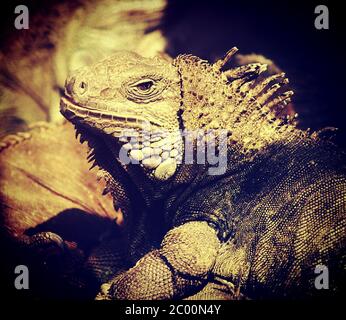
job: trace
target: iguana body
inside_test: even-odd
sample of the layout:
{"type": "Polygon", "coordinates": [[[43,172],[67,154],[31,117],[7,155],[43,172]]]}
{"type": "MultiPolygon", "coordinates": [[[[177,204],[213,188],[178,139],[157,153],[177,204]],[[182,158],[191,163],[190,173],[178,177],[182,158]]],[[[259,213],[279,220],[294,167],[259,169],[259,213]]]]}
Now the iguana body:
{"type": "Polygon", "coordinates": [[[79,70],[66,80],[65,95],[61,101],[61,113],[75,125],[82,141],[87,140],[91,150],[90,157],[100,168],[100,174],[107,182],[106,192],[111,192],[116,207],[123,211],[128,254],[122,265],[113,265],[114,278],[104,285],[100,298],[128,299],[164,299],[189,297],[201,289],[202,295],[213,284],[228,283],[229,297],[242,293],[252,298],[267,296],[302,296],[318,293],[314,286],[316,264],[325,264],[338,279],[343,275],[344,260],[346,179],[343,154],[331,143],[296,128],[291,119],[284,120],[276,116],[292,94],[281,89],[288,82],[282,73],[268,78],[261,76],[266,66],[254,64],[225,71],[221,70],[237,49],[232,49],[225,58],[212,65],[193,56],[184,55],[170,61],[160,58],[147,59],[130,52],[121,52],[90,67],[79,70]],[[195,153],[201,145],[215,143],[219,156],[226,147],[227,161],[220,174],[210,174],[211,160],[203,164],[185,161],[187,141],[181,134],[181,129],[198,134],[191,145],[195,153]]]}

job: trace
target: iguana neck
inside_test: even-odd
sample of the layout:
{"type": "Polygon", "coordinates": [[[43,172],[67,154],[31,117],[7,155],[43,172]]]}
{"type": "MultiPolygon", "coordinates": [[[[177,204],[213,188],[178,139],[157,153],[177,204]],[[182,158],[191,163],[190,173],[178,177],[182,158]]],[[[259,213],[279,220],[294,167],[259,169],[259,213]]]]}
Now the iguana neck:
{"type": "Polygon", "coordinates": [[[111,150],[101,139],[92,143],[94,156],[93,159],[99,167],[100,173],[107,183],[106,192],[112,192],[115,201],[121,207],[129,207],[134,204],[137,207],[150,208],[154,203],[166,200],[172,193],[183,192],[193,183],[197,184],[203,180],[210,181],[219,179],[225,175],[231,175],[251,166],[255,159],[267,154],[270,147],[275,144],[288,145],[294,140],[299,141],[303,136],[301,130],[295,129],[287,140],[283,140],[279,142],[274,142],[261,150],[245,154],[238,144],[227,144],[227,158],[226,167],[223,174],[210,176],[209,169],[215,165],[201,164],[196,164],[196,154],[193,155],[194,160],[194,164],[187,164],[183,163],[179,165],[176,172],[171,178],[166,181],[159,181],[149,178],[140,166],[135,164],[127,165],[123,165],[119,160],[116,153],[111,150]],[[127,195],[127,199],[119,199],[119,190],[114,190],[116,184],[116,188],[122,188],[124,193],[127,195]]]}
{"type": "MultiPolygon", "coordinates": [[[[231,80],[218,67],[196,57],[188,55],[178,56],[174,63],[178,68],[181,79],[182,105],[182,118],[185,129],[193,131],[202,129],[206,130],[223,129],[228,131],[228,143],[232,145],[236,144],[239,151],[245,154],[260,150],[271,144],[286,140],[295,132],[301,132],[295,128],[295,123],[289,120],[276,117],[277,108],[283,107],[292,91],[284,93],[277,99],[284,104],[267,102],[266,98],[275,97],[276,90],[283,84],[287,83],[287,79],[281,79],[284,75],[278,75],[255,82],[252,78],[245,77],[231,80]],[[282,82],[268,89],[269,79],[274,80],[278,79],[282,82]],[[269,108],[273,104],[273,109],[269,108]]],[[[259,70],[256,76],[263,71],[259,70]]]]}

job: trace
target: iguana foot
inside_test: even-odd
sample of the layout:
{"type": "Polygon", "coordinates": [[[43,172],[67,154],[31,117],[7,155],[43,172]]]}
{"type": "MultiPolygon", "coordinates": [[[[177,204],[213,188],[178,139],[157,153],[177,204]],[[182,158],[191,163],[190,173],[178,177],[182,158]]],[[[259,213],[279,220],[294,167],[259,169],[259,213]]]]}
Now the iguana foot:
{"type": "Polygon", "coordinates": [[[138,300],[166,299],[179,298],[190,295],[203,287],[207,280],[208,276],[214,265],[220,243],[217,237],[214,229],[209,226],[206,222],[189,222],[169,231],[163,239],[160,249],[152,251],[145,255],[138,261],[136,265],[127,271],[117,276],[111,281],[103,285],[96,299],[115,299],[138,300]]]}
{"type": "Polygon", "coordinates": [[[64,240],[57,234],[52,232],[40,232],[31,236],[24,235],[18,238],[19,242],[24,249],[32,250],[38,253],[47,252],[57,253],[61,253],[68,247],[64,240]]]}
{"type": "Polygon", "coordinates": [[[40,232],[30,236],[26,235],[19,236],[16,241],[24,252],[29,256],[35,255],[39,261],[45,265],[50,265],[55,268],[59,265],[64,265],[68,273],[73,265],[81,264],[85,259],[85,255],[75,242],[65,240],[57,234],[52,232],[40,232]]]}

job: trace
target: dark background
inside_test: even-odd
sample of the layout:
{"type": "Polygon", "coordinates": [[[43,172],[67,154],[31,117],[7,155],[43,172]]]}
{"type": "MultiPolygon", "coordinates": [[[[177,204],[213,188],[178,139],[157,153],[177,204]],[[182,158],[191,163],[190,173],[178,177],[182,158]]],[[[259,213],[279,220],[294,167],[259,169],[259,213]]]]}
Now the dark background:
{"type": "Polygon", "coordinates": [[[346,112],[345,91],[346,79],[345,42],[346,8],[343,8],[341,1],[211,1],[189,1],[170,1],[163,24],[163,29],[169,41],[168,53],[174,56],[180,53],[191,53],[206,59],[213,60],[222,55],[233,46],[237,46],[241,54],[256,53],[261,54],[272,60],[286,73],[295,92],[293,99],[294,106],[299,115],[300,127],[305,128],[311,128],[315,130],[328,126],[340,128],[336,139],[339,144],[346,146],[345,118],[346,112]],[[315,7],[321,4],[327,5],[329,9],[329,30],[318,30],[313,26],[316,15],[314,11],[315,7]]]}

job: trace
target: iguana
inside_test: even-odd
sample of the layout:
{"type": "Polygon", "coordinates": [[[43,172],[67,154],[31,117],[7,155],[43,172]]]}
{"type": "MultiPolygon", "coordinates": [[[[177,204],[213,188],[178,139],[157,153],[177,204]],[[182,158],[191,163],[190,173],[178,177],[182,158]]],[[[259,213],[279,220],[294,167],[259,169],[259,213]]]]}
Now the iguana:
{"type": "Polygon", "coordinates": [[[67,78],[60,106],[61,113],[74,124],[81,141],[87,141],[90,148],[89,160],[99,167],[99,175],[108,183],[104,192],[113,194],[115,207],[123,212],[127,256],[112,265],[113,275],[103,284],[98,299],[173,299],[191,297],[200,290],[196,297],[208,298],[208,287],[227,282],[228,298],[237,297],[243,294],[249,298],[310,296],[322,293],[334,294],[342,289],[345,263],[345,225],[346,193],[345,156],[334,144],[315,133],[298,129],[294,119],[278,116],[294,92],[286,90],[288,81],[283,73],[265,77],[266,65],[255,63],[226,70],[226,64],[238,49],[232,48],[224,58],[212,64],[192,55],[180,55],[172,61],[165,57],[144,58],[132,52],[119,52],[91,66],[80,69],[67,78]],[[330,277],[329,290],[317,290],[315,269],[319,264],[328,269],[330,277]],[[207,156],[206,161],[198,161],[202,145],[215,146],[221,170],[212,174],[216,162],[207,156]],[[193,156],[187,159],[187,146],[191,147],[193,156]],[[227,159],[224,165],[220,159],[226,155],[227,159]]]}

